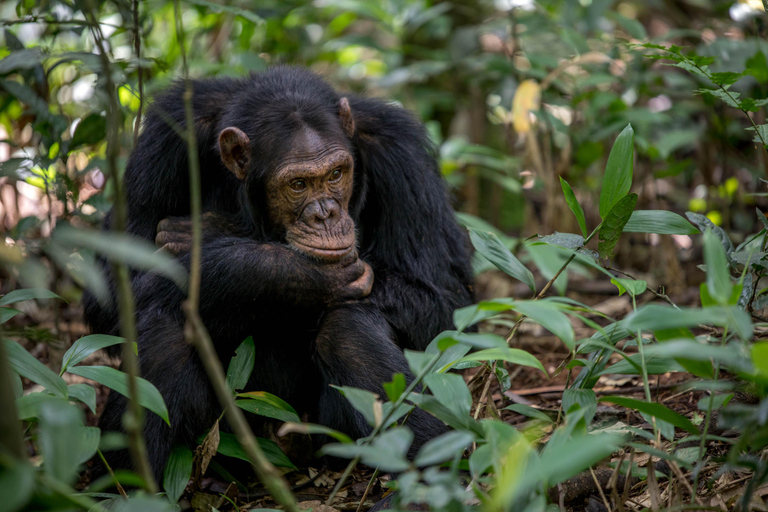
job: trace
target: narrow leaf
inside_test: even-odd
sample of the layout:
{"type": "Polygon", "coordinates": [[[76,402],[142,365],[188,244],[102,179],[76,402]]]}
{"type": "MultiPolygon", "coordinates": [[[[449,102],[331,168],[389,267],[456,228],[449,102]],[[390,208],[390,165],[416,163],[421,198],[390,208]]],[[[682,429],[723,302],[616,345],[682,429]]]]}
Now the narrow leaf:
{"type": "Polygon", "coordinates": [[[599,239],[598,250],[601,258],[610,258],[627,222],[631,216],[637,201],[637,194],[628,194],[617,201],[605,218],[599,230],[599,239]]]}
{"type": "Polygon", "coordinates": [[[648,414],[674,425],[693,434],[700,434],[698,428],[685,417],[658,403],[651,403],[629,398],[616,396],[603,396],[600,401],[612,403],[648,414]]]}
{"type": "Polygon", "coordinates": [[[491,232],[477,230],[470,227],[469,231],[471,240],[473,245],[478,252],[501,270],[511,276],[523,282],[533,291],[535,291],[535,283],[533,275],[503,244],[496,235],[491,232]]]}
{"type": "Polygon", "coordinates": [[[163,481],[163,486],[171,503],[176,504],[182,495],[190,479],[192,473],[194,456],[191,450],[186,445],[176,445],[172,449],[164,470],[163,481]]]}
{"type": "Polygon", "coordinates": [[[414,464],[418,466],[429,466],[449,460],[463,453],[464,449],[472,443],[475,438],[470,433],[463,431],[450,431],[436,438],[433,438],[422,446],[414,460],[414,464]]]}
{"type": "MultiPolygon", "coordinates": [[[[68,372],[77,375],[93,380],[125,396],[128,396],[128,384],[127,380],[128,376],[124,373],[113,368],[102,366],[76,366],[68,369],[68,372]]],[[[155,386],[151,383],[142,378],[138,378],[139,403],[162,418],[169,426],[170,424],[167,408],[161,395],[155,386]]]]}
{"type": "Polygon", "coordinates": [[[250,335],[240,345],[236,350],[235,356],[231,360],[227,370],[226,382],[230,390],[234,392],[236,390],[245,388],[253,370],[255,361],[255,349],[253,339],[250,335]]]}
{"type": "Polygon", "coordinates": [[[85,336],[76,341],[64,354],[63,357],[61,375],[66,371],[68,367],[76,365],[93,353],[101,349],[124,342],[124,338],[114,336],[99,334],[85,336]]]}
{"type": "Polygon", "coordinates": [[[633,141],[634,133],[632,128],[629,124],[617,138],[609,156],[603,180],[599,203],[599,211],[601,218],[605,219],[616,203],[627,195],[631,187],[633,171],[633,141]]]}
{"type": "Polygon", "coordinates": [[[704,235],[704,260],[707,267],[707,290],[712,298],[716,300],[719,305],[723,306],[727,306],[732,293],[733,288],[726,254],[720,242],[711,230],[707,230],[704,235]]]}
{"type": "Polygon", "coordinates": [[[585,218],[585,215],[582,207],[578,201],[571,187],[567,181],[560,177],[560,181],[564,196],[569,207],[569,208],[575,216],[584,237],[586,238],[588,235],[585,218]]]}
{"type": "Polygon", "coordinates": [[[22,289],[11,291],[0,298],[0,306],[4,306],[32,299],[59,299],[63,300],[60,296],[46,289],[38,288],[36,289],[22,289]]]}
{"type": "Polygon", "coordinates": [[[44,387],[50,392],[61,398],[67,398],[68,395],[67,386],[64,380],[24,349],[21,345],[14,341],[9,340],[5,340],[5,344],[12,370],[19,374],[44,387]]]}
{"type": "Polygon", "coordinates": [[[699,230],[694,227],[691,223],[681,216],[673,212],[662,210],[639,210],[631,212],[633,213],[624,227],[623,232],[666,234],[674,234],[689,235],[698,234],[699,230]]]}

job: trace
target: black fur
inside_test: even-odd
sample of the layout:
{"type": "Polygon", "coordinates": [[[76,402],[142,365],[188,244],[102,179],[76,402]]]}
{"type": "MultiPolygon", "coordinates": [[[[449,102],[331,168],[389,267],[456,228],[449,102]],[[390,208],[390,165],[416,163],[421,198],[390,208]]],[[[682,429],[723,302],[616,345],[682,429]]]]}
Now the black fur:
{"type": "MultiPolygon", "coordinates": [[[[330,384],[355,386],[382,394],[381,383],[390,379],[394,371],[409,374],[402,348],[423,350],[436,334],[452,327],[452,311],[473,301],[470,257],[466,237],[455,221],[437,165],[434,149],[423,126],[406,110],[381,100],[348,95],[357,130],[351,141],[343,133],[337,112],[340,95],[316,75],[300,68],[278,67],[242,79],[222,78],[194,81],[194,108],[201,171],[204,210],[231,215],[243,230],[243,236],[223,236],[206,241],[203,248],[200,312],[223,362],[227,362],[241,341],[252,334],[257,347],[256,366],[247,389],[272,392],[321,423],[357,437],[367,435],[371,429],[330,384]],[[290,146],[291,137],[304,126],[322,134],[345,137],[354,156],[354,192],[349,210],[357,227],[360,258],[372,266],[375,278],[372,293],[365,299],[327,310],[313,293],[322,293],[322,278],[302,263],[302,257],[285,247],[281,232],[266,219],[264,184],[290,146]],[[227,126],[239,126],[250,138],[257,171],[247,176],[244,186],[221,163],[216,142],[220,131],[227,126]]],[[[155,414],[147,414],[146,437],[152,468],[159,477],[173,443],[190,442],[213,423],[220,411],[197,353],[184,341],[181,305],[186,296],[176,286],[159,276],[132,274],[137,304],[141,374],[159,388],[168,406],[172,424],[170,429],[155,414]]],[[[166,217],[190,215],[186,143],[166,122],[167,118],[184,128],[183,83],[177,82],[155,99],[125,173],[130,234],[154,241],[158,222],[166,217]]],[[[85,300],[87,320],[96,332],[118,332],[115,304],[100,305],[90,295],[85,300]]],[[[441,422],[419,410],[408,421],[415,433],[414,449],[445,429],[441,422]]],[[[113,392],[101,417],[102,428],[119,431],[126,399],[113,392]]],[[[129,465],[124,453],[111,459],[116,466],[129,465]]],[[[179,260],[188,267],[188,255],[179,260]]]]}

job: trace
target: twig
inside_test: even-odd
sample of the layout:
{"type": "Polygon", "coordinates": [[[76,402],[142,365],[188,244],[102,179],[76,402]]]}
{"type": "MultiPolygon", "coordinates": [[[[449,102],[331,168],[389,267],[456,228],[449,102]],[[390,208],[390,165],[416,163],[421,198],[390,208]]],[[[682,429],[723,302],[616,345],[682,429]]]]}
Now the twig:
{"type": "Polygon", "coordinates": [[[199,315],[198,307],[200,283],[201,223],[201,194],[199,164],[194,121],[192,109],[192,90],[188,75],[182,20],[178,0],[174,4],[175,22],[181,50],[186,87],[184,95],[186,118],[186,137],[188,145],[188,153],[190,188],[190,207],[193,224],[193,243],[188,298],[184,305],[184,312],[186,317],[185,338],[196,347],[222,408],[237,438],[255,469],[257,476],[270,492],[275,500],[289,512],[299,512],[294,496],[282,475],[268,459],[258,444],[240,408],[236,406],[233,396],[227,385],[222,365],[207,331],[199,315]]]}
{"type": "Polygon", "coordinates": [[[601,485],[597,478],[594,471],[592,467],[590,467],[589,470],[593,480],[599,493],[608,512],[612,511],[610,504],[605,495],[601,485]]]}
{"type": "Polygon", "coordinates": [[[358,506],[355,512],[360,512],[367,497],[377,477],[379,472],[377,467],[371,477],[358,506]]]}
{"type": "Polygon", "coordinates": [[[139,0],[134,0],[133,3],[134,41],[134,49],[138,63],[137,72],[139,104],[136,116],[134,123],[133,146],[136,147],[142,118],[143,100],[143,70],[140,62],[141,56],[141,36],[139,24],[139,0]]]}
{"type": "Polygon", "coordinates": [[[103,454],[101,450],[97,450],[97,453],[108,472],[112,478],[114,484],[119,493],[122,497],[127,499],[128,495],[117,478],[112,468],[107,461],[103,454]]]}
{"type": "MultiPolygon", "coordinates": [[[[139,370],[138,359],[132,348],[132,343],[138,339],[135,321],[134,300],[128,270],[125,264],[112,262],[118,294],[119,314],[121,334],[126,341],[122,346],[122,368],[128,376],[128,388],[129,404],[123,423],[128,436],[130,452],[137,471],[146,483],[147,491],[151,494],[156,493],[158,488],[149,464],[142,432],[143,418],[143,410],[139,402],[138,378],[139,370]]],[[[127,208],[122,181],[119,176],[117,162],[119,147],[118,148],[119,105],[117,101],[115,85],[110,72],[110,60],[106,50],[105,40],[95,15],[93,1],[89,0],[87,16],[92,18],[90,29],[99,51],[108,102],[107,117],[107,162],[108,176],[112,178],[114,194],[113,201],[114,221],[112,229],[117,232],[124,232],[127,225],[127,208]]]]}

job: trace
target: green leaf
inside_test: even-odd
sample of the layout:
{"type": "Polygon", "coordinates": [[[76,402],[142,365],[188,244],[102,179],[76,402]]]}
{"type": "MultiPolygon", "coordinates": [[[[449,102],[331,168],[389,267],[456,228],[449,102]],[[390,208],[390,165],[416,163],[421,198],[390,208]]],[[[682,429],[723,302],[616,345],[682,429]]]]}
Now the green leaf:
{"type": "Polygon", "coordinates": [[[474,440],[474,436],[468,432],[462,431],[450,431],[430,440],[422,446],[414,460],[414,464],[421,467],[434,465],[455,458],[458,454],[460,457],[463,452],[474,440]]]}
{"type": "Polygon", "coordinates": [[[25,461],[12,461],[12,464],[7,465],[0,473],[0,496],[2,496],[4,510],[11,512],[15,512],[23,509],[31,497],[35,487],[36,471],[30,464],[25,461]]]}
{"type": "Polygon", "coordinates": [[[99,334],[94,334],[85,336],[76,341],[63,355],[62,369],[60,374],[63,374],[68,368],[81,362],[90,355],[101,349],[124,342],[124,338],[114,336],[99,334]]]}
{"type": "Polygon", "coordinates": [[[764,144],[768,144],[768,124],[762,124],[756,126],[756,130],[753,126],[746,129],[748,130],[757,132],[753,142],[764,144]]]}
{"type": "Polygon", "coordinates": [[[740,93],[733,91],[727,91],[720,89],[698,89],[694,91],[696,94],[708,95],[719,99],[732,108],[741,109],[741,105],[739,99],[740,93]]]}
{"type": "Polygon", "coordinates": [[[673,212],[662,210],[638,210],[632,212],[631,217],[622,230],[625,233],[631,232],[640,233],[671,234],[693,235],[700,232],[691,223],[681,216],[673,212]]]}
{"type": "Polygon", "coordinates": [[[582,248],[585,243],[585,238],[580,235],[569,233],[561,233],[556,231],[552,235],[542,236],[539,237],[538,241],[568,249],[576,250],[582,248]]]}
{"type": "Polygon", "coordinates": [[[38,288],[36,289],[21,289],[12,291],[0,298],[0,306],[3,306],[32,299],[59,299],[64,300],[58,295],[46,289],[38,288]]]}
{"type": "Polygon", "coordinates": [[[67,386],[64,380],[43,364],[28,352],[18,343],[10,340],[5,340],[5,344],[12,370],[19,374],[44,387],[50,392],[61,398],[67,398],[67,386]]]}
{"type": "Polygon", "coordinates": [[[728,86],[733,84],[745,76],[745,73],[725,72],[717,72],[715,73],[711,73],[711,80],[714,84],[719,85],[723,85],[728,86]]]}
{"type": "Polygon", "coordinates": [[[17,315],[23,313],[20,311],[12,308],[4,307],[0,307],[0,325],[6,322],[17,315]]]}
{"type": "Polygon", "coordinates": [[[351,405],[364,416],[369,425],[376,427],[376,421],[375,404],[377,400],[377,395],[369,391],[364,390],[351,387],[341,386],[332,386],[340,391],[351,405]]]}
{"type": "Polygon", "coordinates": [[[204,7],[206,11],[217,13],[225,12],[233,15],[241,17],[257,25],[265,23],[264,19],[251,10],[238,8],[233,6],[220,4],[205,0],[188,0],[189,3],[204,7]]]}
{"type": "Polygon", "coordinates": [[[627,195],[632,184],[633,166],[633,141],[634,133],[632,128],[629,124],[617,138],[610,153],[603,179],[599,202],[599,211],[601,218],[605,219],[616,203],[627,195]]]}
{"type": "Polygon", "coordinates": [[[255,361],[255,349],[252,336],[248,336],[240,345],[236,350],[235,356],[231,360],[227,370],[226,381],[228,387],[232,391],[245,388],[253,370],[255,361]]]}
{"type": "Polygon", "coordinates": [[[729,258],[734,249],[733,243],[723,229],[711,222],[706,216],[692,212],[686,212],[686,216],[701,232],[705,232],[709,229],[714,233],[722,245],[729,258]]]}
{"type": "MultiPolygon", "coordinates": [[[[626,375],[641,375],[641,358],[639,354],[632,354],[631,356],[616,363],[607,368],[595,373],[596,376],[613,374],[626,375]]],[[[655,375],[673,372],[683,372],[687,370],[673,359],[661,357],[652,357],[646,354],[646,370],[649,375],[655,375]]]]}
{"type": "Polygon", "coordinates": [[[12,72],[27,69],[31,69],[40,65],[47,56],[43,54],[40,47],[26,48],[12,52],[0,61],[0,75],[6,75],[12,72]]]}
{"type": "Polygon", "coordinates": [[[643,280],[616,278],[612,278],[610,282],[618,287],[620,296],[626,292],[635,297],[639,296],[647,290],[647,282],[643,280]]]}
{"type": "Polygon", "coordinates": [[[635,312],[629,314],[624,321],[624,325],[629,331],[646,330],[656,331],[670,329],[695,327],[701,324],[728,327],[736,332],[741,338],[746,340],[751,339],[753,330],[750,316],[742,310],[735,307],[675,308],[651,304],[640,308],[635,312]]]}
{"type": "Polygon", "coordinates": [[[548,415],[541,411],[530,406],[522,404],[513,404],[509,406],[504,408],[503,410],[509,410],[523,415],[531,418],[538,419],[544,421],[548,423],[553,423],[553,420],[548,415]]]}
{"type": "Polygon", "coordinates": [[[96,415],[96,390],[88,384],[81,383],[79,384],[73,384],[68,386],[69,399],[76,399],[88,406],[92,413],[96,415]]]}
{"type": "Polygon", "coordinates": [[[472,398],[468,388],[462,376],[455,374],[431,374],[425,377],[424,382],[428,387],[438,402],[458,416],[460,417],[469,416],[472,403],[472,398]]]}
{"type": "Polygon", "coordinates": [[[396,402],[405,390],[407,386],[405,376],[401,373],[394,373],[392,382],[387,382],[383,383],[384,390],[388,398],[391,402],[396,402]]]}
{"type": "Polygon", "coordinates": [[[16,399],[17,412],[19,419],[27,421],[40,417],[40,413],[43,403],[50,401],[58,401],[62,403],[69,403],[64,399],[47,393],[35,392],[20,397],[16,399]]]}
{"type": "Polygon", "coordinates": [[[764,379],[768,379],[768,342],[758,342],[753,344],[751,350],[751,358],[755,368],[764,379]]]}
{"type": "Polygon", "coordinates": [[[513,304],[513,309],[518,312],[524,314],[558,337],[572,351],[576,343],[573,328],[567,316],[561,312],[556,303],[545,300],[538,301],[515,301],[513,304]]]}
{"type": "Polygon", "coordinates": [[[700,434],[698,428],[685,417],[658,403],[650,403],[625,397],[613,396],[603,396],[600,401],[612,403],[648,414],[676,426],[693,434],[700,434]]]}
{"type": "Polygon", "coordinates": [[[597,406],[597,399],[594,391],[590,389],[575,389],[571,388],[564,391],[562,399],[562,405],[563,411],[567,414],[573,411],[574,406],[578,406],[578,408],[584,410],[584,420],[586,425],[590,424],[595,415],[597,406]]]}
{"type": "Polygon", "coordinates": [[[538,369],[546,374],[546,371],[541,363],[531,354],[524,350],[504,347],[506,348],[495,348],[477,351],[464,357],[458,361],[461,363],[475,361],[488,361],[499,360],[530,367],[538,369]]]}
{"type": "Polygon", "coordinates": [[[578,201],[571,187],[567,181],[560,177],[560,181],[562,190],[569,208],[576,218],[583,235],[586,239],[588,235],[585,218],[585,215],[582,207],[578,201]]]}
{"type": "Polygon", "coordinates": [[[101,430],[97,427],[86,427],[88,426],[82,428],[80,436],[80,447],[78,459],[79,464],[84,464],[94,456],[98,450],[101,438],[101,430]]]}
{"type": "Polygon", "coordinates": [[[80,249],[88,248],[104,256],[110,261],[123,263],[132,268],[145,271],[152,271],[169,278],[181,288],[186,291],[187,281],[187,272],[181,264],[164,251],[158,251],[155,245],[143,239],[115,232],[79,229],[68,226],[61,226],[56,229],[52,238],[56,242],[68,247],[80,249]]]}
{"type": "MultiPolygon", "coordinates": [[[[295,465],[288,458],[273,441],[262,438],[256,438],[257,442],[267,458],[274,466],[296,469],[295,465]]],[[[234,434],[222,432],[220,434],[220,440],[218,448],[218,453],[227,456],[250,462],[247,455],[234,434]]]]}
{"type": "Polygon", "coordinates": [[[748,59],[745,64],[747,68],[745,72],[754,77],[760,83],[768,82],[768,61],[765,55],[762,51],[758,50],[754,56],[748,59]]]}
{"type": "Polygon", "coordinates": [[[307,423],[285,423],[280,428],[278,432],[279,437],[289,433],[299,433],[309,435],[314,434],[330,436],[341,443],[355,443],[350,437],[345,434],[322,425],[307,423]]]}
{"type": "Polygon", "coordinates": [[[80,409],[66,402],[54,400],[41,403],[38,434],[40,449],[44,460],[43,465],[45,472],[55,479],[66,484],[72,483],[76,477],[82,443],[82,432],[84,428],[80,409]]]}
{"type": "Polygon", "coordinates": [[[266,392],[249,392],[236,395],[242,399],[236,400],[235,404],[242,409],[261,416],[277,419],[284,422],[295,422],[297,423],[301,421],[295,410],[286,402],[276,396],[266,392]]]}
{"type": "Polygon", "coordinates": [[[327,444],[321,450],[321,454],[347,458],[360,457],[363,463],[373,468],[377,468],[387,472],[401,472],[407,470],[410,466],[405,456],[413,438],[412,432],[407,427],[395,427],[377,436],[369,445],[347,444],[327,444]]]}
{"type": "Polygon", "coordinates": [[[81,120],[77,125],[69,146],[69,152],[83,145],[94,144],[104,140],[106,136],[106,118],[98,113],[94,113],[81,120]]]}
{"type": "Polygon", "coordinates": [[[469,231],[472,244],[479,253],[504,272],[526,284],[533,291],[535,291],[535,283],[533,275],[503,244],[496,235],[491,232],[477,230],[471,227],[469,231]]]}
{"type": "Polygon", "coordinates": [[[186,445],[176,445],[172,449],[164,470],[163,481],[163,486],[171,503],[176,504],[182,495],[190,479],[192,473],[194,456],[192,451],[186,445]]]}
{"type": "Polygon", "coordinates": [[[566,480],[595,464],[612,453],[624,443],[623,435],[604,434],[598,435],[573,436],[564,443],[560,443],[557,449],[544,450],[540,459],[534,462],[533,467],[526,471],[524,481],[530,485],[535,485],[541,482],[546,482],[548,486],[553,486],[566,480]]]}
{"type": "Polygon", "coordinates": [[[616,202],[605,218],[599,230],[599,239],[598,250],[601,258],[610,258],[627,222],[631,216],[637,201],[637,194],[628,194],[616,202]]]}
{"type": "MultiPolygon", "coordinates": [[[[97,382],[127,397],[128,395],[128,378],[127,374],[113,368],[102,366],[76,366],[68,369],[68,372],[97,382]]],[[[170,424],[167,408],[161,395],[155,386],[151,383],[142,378],[138,378],[138,383],[139,401],[140,405],[160,416],[169,426],[170,424]]]]}
{"type": "Polygon", "coordinates": [[[704,233],[704,260],[707,267],[707,290],[713,299],[717,301],[720,306],[727,306],[732,293],[733,287],[730,276],[730,272],[726,254],[720,242],[710,229],[704,233]]]}

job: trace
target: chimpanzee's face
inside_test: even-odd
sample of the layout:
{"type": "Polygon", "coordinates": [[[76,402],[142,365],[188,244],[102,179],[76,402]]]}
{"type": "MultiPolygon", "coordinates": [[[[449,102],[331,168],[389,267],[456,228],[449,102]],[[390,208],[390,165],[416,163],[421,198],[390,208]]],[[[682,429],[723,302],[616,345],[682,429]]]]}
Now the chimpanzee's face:
{"type": "MultiPolygon", "coordinates": [[[[339,101],[338,123],[340,128],[326,133],[320,133],[306,126],[296,129],[290,140],[280,141],[287,149],[269,148],[280,152],[279,156],[267,159],[273,168],[260,170],[265,173],[259,181],[266,198],[267,217],[273,229],[284,236],[286,242],[308,256],[331,262],[340,260],[355,249],[355,226],[348,210],[353,191],[353,161],[347,139],[354,135],[354,121],[346,97],[339,101]]],[[[265,163],[253,161],[249,137],[237,127],[227,127],[219,135],[219,148],[223,163],[241,180],[245,180],[257,164],[265,163]]]]}
{"type": "Polygon", "coordinates": [[[266,185],[267,208],[270,222],[285,229],[285,241],[307,255],[328,261],[338,261],[355,248],[355,226],[348,209],[353,189],[353,158],[342,142],[320,136],[308,128],[298,134],[290,146],[291,150],[268,179],[266,185]]]}

